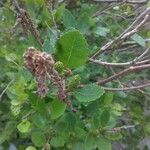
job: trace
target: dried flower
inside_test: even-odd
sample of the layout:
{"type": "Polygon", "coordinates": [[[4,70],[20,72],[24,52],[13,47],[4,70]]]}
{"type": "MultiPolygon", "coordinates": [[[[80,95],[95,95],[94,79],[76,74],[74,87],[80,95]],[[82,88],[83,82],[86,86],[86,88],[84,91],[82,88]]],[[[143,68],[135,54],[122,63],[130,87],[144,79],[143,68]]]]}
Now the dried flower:
{"type": "Polygon", "coordinates": [[[68,95],[65,84],[65,80],[61,77],[57,71],[54,66],[55,63],[51,55],[46,53],[47,52],[41,52],[36,49],[33,47],[29,47],[24,54],[24,60],[26,68],[35,76],[37,83],[37,90],[38,94],[42,97],[44,97],[46,96],[49,89],[48,88],[47,83],[47,79],[51,80],[57,87],[58,89],[57,94],[58,98],[64,101],[69,106],[71,106],[71,104],[69,100],[68,99],[68,95]]]}

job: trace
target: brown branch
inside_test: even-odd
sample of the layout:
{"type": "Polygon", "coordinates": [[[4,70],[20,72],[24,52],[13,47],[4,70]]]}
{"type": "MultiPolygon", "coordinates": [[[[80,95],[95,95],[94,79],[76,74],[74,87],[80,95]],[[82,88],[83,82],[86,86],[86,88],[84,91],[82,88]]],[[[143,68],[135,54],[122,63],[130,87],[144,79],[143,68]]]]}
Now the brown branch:
{"type": "Polygon", "coordinates": [[[91,58],[94,59],[99,55],[109,49],[115,44],[117,44],[117,45],[121,43],[127,38],[128,38],[139,30],[141,27],[142,26],[144,25],[150,16],[150,8],[147,8],[144,12],[139,15],[136,19],[126,30],[113,40],[112,40],[104,45],[102,48],[93,55],[92,54],[91,58]]]}
{"type": "Polygon", "coordinates": [[[147,83],[142,85],[128,87],[116,88],[102,87],[104,90],[109,91],[115,92],[116,90],[116,92],[119,91],[124,91],[137,90],[145,88],[149,86],[150,86],[150,82],[147,83]]]}
{"type": "Polygon", "coordinates": [[[101,10],[97,11],[94,15],[93,13],[93,17],[96,17],[104,13],[117,5],[117,6],[125,4],[123,3],[125,2],[121,2],[117,3],[111,3],[106,6],[106,7],[101,10]]]}
{"type": "MultiPolygon", "coordinates": [[[[90,62],[101,65],[105,66],[109,66],[120,67],[130,66],[134,64],[135,65],[144,64],[142,63],[147,63],[147,61],[142,61],[140,62],[141,59],[148,53],[150,49],[148,48],[138,57],[137,57],[133,60],[128,62],[122,63],[113,63],[105,62],[100,60],[96,60],[91,58],[90,59],[89,58],[90,62]]],[[[148,62],[150,61],[149,59],[148,62]]]]}
{"type": "Polygon", "coordinates": [[[21,12],[21,10],[20,12],[21,8],[19,5],[18,1],[16,0],[12,0],[14,1],[14,5],[16,9],[20,14],[21,12]]]}
{"type": "MultiPolygon", "coordinates": [[[[140,0],[142,1],[134,0],[136,1],[130,0],[125,0],[126,3],[137,4],[141,4],[149,2],[147,1],[149,0],[140,0]]],[[[105,2],[109,3],[118,2],[123,2],[123,0],[92,0],[95,2],[105,2]]]]}
{"type": "Polygon", "coordinates": [[[132,72],[137,71],[145,69],[150,68],[150,64],[146,64],[144,65],[136,66],[132,66],[114,75],[113,75],[108,78],[97,82],[97,84],[102,85],[114,80],[126,75],[130,72],[132,72]]]}

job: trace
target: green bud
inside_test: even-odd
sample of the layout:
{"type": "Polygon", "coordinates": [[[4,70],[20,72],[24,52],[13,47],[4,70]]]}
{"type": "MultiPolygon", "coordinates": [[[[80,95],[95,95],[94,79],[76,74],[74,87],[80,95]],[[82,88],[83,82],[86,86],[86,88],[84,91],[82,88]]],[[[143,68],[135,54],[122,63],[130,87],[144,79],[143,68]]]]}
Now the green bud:
{"type": "Polygon", "coordinates": [[[68,84],[68,87],[69,91],[75,90],[74,89],[76,88],[78,88],[76,87],[80,84],[81,78],[79,75],[74,75],[70,80],[68,84]]]}
{"type": "Polygon", "coordinates": [[[58,61],[54,64],[54,68],[60,73],[62,73],[64,69],[64,66],[62,62],[58,61]]]}

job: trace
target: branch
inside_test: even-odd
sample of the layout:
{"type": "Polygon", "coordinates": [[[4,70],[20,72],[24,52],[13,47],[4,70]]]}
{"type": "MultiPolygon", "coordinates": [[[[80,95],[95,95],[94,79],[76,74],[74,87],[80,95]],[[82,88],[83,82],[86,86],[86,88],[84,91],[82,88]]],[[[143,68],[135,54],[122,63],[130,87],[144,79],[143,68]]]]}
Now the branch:
{"type": "Polygon", "coordinates": [[[119,132],[123,129],[128,129],[135,128],[135,125],[124,125],[124,126],[113,128],[108,132],[119,132]]]}
{"type": "MultiPolygon", "coordinates": [[[[146,63],[148,61],[144,61],[138,62],[139,61],[149,52],[150,48],[148,48],[138,57],[137,57],[132,61],[127,62],[123,63],[113,63],[105,62],[100,60],[96,60],[91,58],[90,59],[89,58],[90,62],[101,65],[106,66],[112,66],[119,67],[130,66],[134,64],[135,65],[146,63]]],[[[148,62],[150,61],[149,59],[148,62]]]]}
{"type": "Polygon", "coordinates": [[[112,45],[117,44],[117,45],[124,41],[127,37],[128,38],[135,33],[138,32],[138,31],[141,27],[142,26],[145,24],[150,16],[150,8],[147,8],[144,12],[139,15],[136,19],[126,30],[113,40],[107,43],[98,51],[92,56],[90,57],[93,59],[94,59],[99,55],[109,49],[112,45]]]}
{"type": "Polygon", "coordinates": [[[97,84],[102,85],[114,80],[126,75],[130,72],[132,72],[142,70],[149,68],[150,68],[150,64],[146,64],[144,65],[136,66],[132,66],[116,74],[111,76],[108,78],[97,82],[97,84]]]}
{"type": "Polygon", "coordinates": [[[19,5],[19,4],[17,0],[12,0],[14,1],[14,5],[17,11],[21,13],[21,10],[20,12],[21,8],[19,5]]]}
{"type": "Polygon", "coordinates": [[[117,5],[117,6],[125,4],[123,3],[125,2],[121,2],[117,3],[111,3],[107,5],[107,6],[102,9],[104,10],[101,10],[97,11],[94,15],[93,13],[93,17],[96,17],[104,13],[104,12],[109,10],[117,5]]]}
{"type": "Polygon", "coordinates": [[[130,0],[92,0],[95,2],[105,2],[109,3],[118,2],[123,2],[123,1],[127,3],[136,4],[140,4],[147,3],[149,1],[147,0],[142,0],[140,1],[136,0],[138,1],[134,0],[136,1],[130,0]]]}
{"type": "Polygon", "coordinates": [[[142,85],[128,87],[116,88],[102,87],[104,90],[115,92],[116,90],[116,92],[119,91],[123,91],[136,90],[142,89],[147,87],[150,86],[150,82],[147,83],[142,85]]]}

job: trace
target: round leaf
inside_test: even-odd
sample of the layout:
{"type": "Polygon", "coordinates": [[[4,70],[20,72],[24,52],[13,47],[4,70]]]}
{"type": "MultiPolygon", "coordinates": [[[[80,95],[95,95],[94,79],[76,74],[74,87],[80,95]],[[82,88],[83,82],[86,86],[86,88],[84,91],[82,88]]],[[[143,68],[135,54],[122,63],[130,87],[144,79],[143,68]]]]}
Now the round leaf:
{"type": "Polygon", "coordinates": [[[86,86],[85,87],[80,89],[76,92],[75,91],[75,96],[78,101],[81,102],[89,102],[94,101],[101,97],[104,93],[104,90],[99,86],[95,84],[90,84],[86,86]]]}
{"type": "Polygon", "coordinates": [[[29,131],[30,127],[30,122],[27,120],[23,120],[17,127],[17,128],[20,132],[25,133],[29,131]]]}
{"type": "Polygon", "coordinates": [[[62,115],[65,111],[66,107],[66,104],[63,102],[59,100],[55,99],[54,99],[51,104],[50,108],[51,112],[51,115],[52,119],[56,119],[62,115]]]}
{"type": "Polygon", "coordinates": [[[35,146],[40,147],[44,146],[45,142],[46,144],[46,139],[44,134],[40,131],[36,131],[32,133],[32,137],[30,138],[32,138],[32,142],[33,142],[35,146]]]}
{"type": "Polygon", "coordinates": [[[85,64],[88,58],[88,52],[89,52],[87,43],[85,39],[81,33],[77,30],[73,30],[73,31],[66,32],[63,36],[62,35],[58,41],[57,46],[57,52],[56,54],[59,60],[65,64],[68,67],[72,69],[73,69],[85,64]]]}

